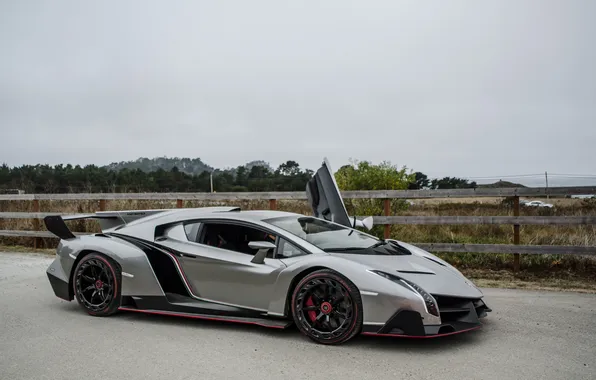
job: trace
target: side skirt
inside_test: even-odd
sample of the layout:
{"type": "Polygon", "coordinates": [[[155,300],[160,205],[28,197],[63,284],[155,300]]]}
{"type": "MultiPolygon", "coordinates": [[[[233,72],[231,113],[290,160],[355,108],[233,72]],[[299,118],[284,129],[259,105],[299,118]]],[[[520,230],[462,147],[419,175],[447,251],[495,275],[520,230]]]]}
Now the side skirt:
{"type": "Polygon", "coordinates": [[[193,299],[175,294],[167,294],[166,297],[153,296],[147,297],[127,297],[123,304],[118,310],[168,316],[173,316],[197,319],[256,325],[269,328],[284,329],[292,325],[293,321],[285,319],[272,318],[257,312],[254,312],[228,306],[198,301],[193,299]]]}

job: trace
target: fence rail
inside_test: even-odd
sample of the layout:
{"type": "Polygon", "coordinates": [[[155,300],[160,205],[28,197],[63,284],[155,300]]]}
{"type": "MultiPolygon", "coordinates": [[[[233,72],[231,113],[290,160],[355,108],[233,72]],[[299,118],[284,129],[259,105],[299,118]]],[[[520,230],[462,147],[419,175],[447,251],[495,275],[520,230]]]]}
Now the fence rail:
{"type": "MultiPolygon", "coordinates": [[[[466,252],[471,253],[517,254],[545,254],[576,255],[596,255],[596,247],[590,246],[561,246],[539,245],[523,245],[501,244],[474,244],[452,243],[408,243],[428,251],[454,253],[466,252]]],[[[0,236],[13,237],[48,238],[57,238],[48,231],[1,230],[0,231],[0,236]]],[[[74,235],[79,236],[88,235],[92,233],[73,232],[74,235]]]]}
{"type": "MultiPolygon", "coordinates": [[[[76,193],[54,194],[0,194],[0,200],[14,201],[21,200],[25,201],[40,200],[179,200],[227,201],[240,200],[306,200],[306,193],[302,191],[295,192],[234,192],[212,193],[201,192],[197,193],[76,193]]],[[[510,197],[515,196],[526,197],[563,196],[596,194],[596,186],[581,186],[577,187],[495,188],[446,189],[430,190],[401,190],[347,191],[342,192],[342,197],[349,199],[412,199],[437,198],[486,197],[510,197]]]]}
{"type": "Polygon", "coordinates": [[[563,246],[541,245],[525,245],[503,244],[469,244],[447,243],[414,243],[412,244],[428,251],[441,252],[455,252],[484,253],[509,254],[547,254],[596,255],[596,247],[592,246],[563,246]]]}
{"type": "MultiPolygon", "coordinates": [[[[390,238],[390,225],[457,225],[472,224],[495,225],[513,225],[513,244],[471,244],[449,243],[411,243],[423,249],[434,252],[463,252],[509,254],[514,254],[514,270],[519,270],[519,254],[551,254],[596,255],[596,246],[519,245],[519,226],[524,225],[596,225],[596,216],[519,216],[519,197],[563,196],[596,194],[596,187],[588,186],[581,187],[521,188],[484,188],[468,189],[349,191],[342,192],[342,197],[348,199],[384,199],[384,215],[373,215],[374,225],[385,225],[385,237],[390,238]],[[390,215],[390,199],[467,198],[482,197],[513,197],[514,216],[400,216],[390,215]]],[[[92,200],[99,201],[99,211],[106,211],[106,201],[123,200],[175,200],[177,209],[183,207],[184,201],[196,200],[209,201],[269,200],[270,209],[277,209],[277,200],[306,200],[306,192],[248,192],[230,193],[100,193],[78,194],[0,194],[0,201],[33,201],[33,212],[0,212],[0,219],[33,219],[33,230],[0,230],[0,236],[33,238],[36,247],[40,238],[56,238],[52,234],[41,227],[40,220],[49,215],[77,215],[72,213],[48,212],[40,212],[40,201],[88,201],[92,200]]],[[[75,236],[89,233],[75,232],[75,236]]]]}
{"type": "MultiPolygon", "coordinates": [[[[394,225],[398,224],[413,225],[473,225],[477,224],[490,225],[596,225],[596,216],[373,216],[374,225],[394,225]]],[[[87,215],[85,214],[50,212],[0,212],[0,219],[42,219],[48,216],[60,215],[63,216],[70,216],[87,215]]],[[[356,218],[362,220],[367,216],[356,216],[356,218]]]]}
{"type": "Polygon", "coordinates": [[[596,224],[596,216],[373,216],[375,225],[392,225],[396,224],[415,225],[475,225],[479,224],[488,225],[591,225],[596,224]]]}

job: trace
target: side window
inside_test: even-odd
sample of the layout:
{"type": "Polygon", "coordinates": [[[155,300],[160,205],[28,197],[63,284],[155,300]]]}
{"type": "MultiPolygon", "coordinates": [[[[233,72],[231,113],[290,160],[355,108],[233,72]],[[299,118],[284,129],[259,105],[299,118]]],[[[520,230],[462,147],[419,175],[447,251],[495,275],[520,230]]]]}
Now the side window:
{"type": "MultiPolygon", "coordinates": [[[[266,241],[276,244],[276,236],[270,234],[262,230],[255,228],[237,224],[229,223],[209,223],[202,223],[203,226],[201,234],[197,242],[203,244],[219,248],[233,251],[250,255],[255,255],[258,250],[249,247],[250,241],[266,241]]],[[[271,257],[273,251],[267,257],[271,257]]]]}
{"type": "Polygon", "coordinates": [[[192,242],[198,242],[199,239],[198,232],[200,228],[201,224],[200,222],[192,222],[194,223],[189,223],[184,225],[185,232],[188,240],[192,242]]]}
{"type": "Polygon", "coordinates": [[[293,244],[282,238],[280,238],[280,242],[277,253],[276,257],[281,259],[284,258],[289,258],[299,256],[306,255],[307,253],[293,244]]]}

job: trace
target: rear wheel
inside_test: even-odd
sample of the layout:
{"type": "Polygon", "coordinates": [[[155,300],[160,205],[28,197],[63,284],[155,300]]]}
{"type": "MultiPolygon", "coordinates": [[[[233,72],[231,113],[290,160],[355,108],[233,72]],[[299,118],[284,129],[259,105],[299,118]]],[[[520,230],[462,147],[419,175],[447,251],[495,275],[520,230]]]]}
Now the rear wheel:
{"type": "Polygon", "coordinates": [[[361,331],[363,318],[361,295],[356,286],[343,276],[332,270],[323,269],[313,272],[300,281],[293,292],[291,309],[293,318],[300,331],[314,341],[324,344],[341,344],[351,339],[361,331]]]}
{"type": "Polygon", "coordinates": [[[83,257],[76,267],[74,272],[73,283],[74,293],[77,300],[90,315],[99,316],[108,316],[115,313],[120,305],[121,285],[121,270],[114,260],[104,255],[97,253],[91,253],[83,257]]]}

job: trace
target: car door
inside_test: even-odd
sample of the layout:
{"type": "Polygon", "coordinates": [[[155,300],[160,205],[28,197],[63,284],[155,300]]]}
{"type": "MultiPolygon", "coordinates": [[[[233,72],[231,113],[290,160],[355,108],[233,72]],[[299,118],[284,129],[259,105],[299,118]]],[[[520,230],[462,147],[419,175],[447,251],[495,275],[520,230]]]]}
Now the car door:
{"type": "MultiPolygon", "coordinates": [[[[253,255],[240,252],[234,250],[205,244],[204,237],[205,229],[213,224],[226,225],[232,227],[240,225],[260,232],[259,227],[229,220],[201,221],[198,229],[191,226],[179,227],[186,230],[184,236],[180,233],[176,234],[170,233],[166,239],[159,243],[184,254],[178,259],[185,280],[191,289],[194,296],[200,299],[235,306],[259,310],[267,311],[279,272],[286,267],[281,260],[273,258],[273,253],[269,254],[263,263],[252,263],[253,255]],[[188,240],[188,231],[193,231],[192,240],[188,240]]],[[[264,234],[268,232],[263,230],[264,234]]]]}
{"type": "Polygon", "coordinates": [[[341,195],[328,160],[325,158],[320,168],[315,173],[311,179],[307,184],[306,189],[307,197],[313,211],[315,217],[320,218],[340,224],[349,227],[354,227],[354,221],[351,221],[341,195]]]}

